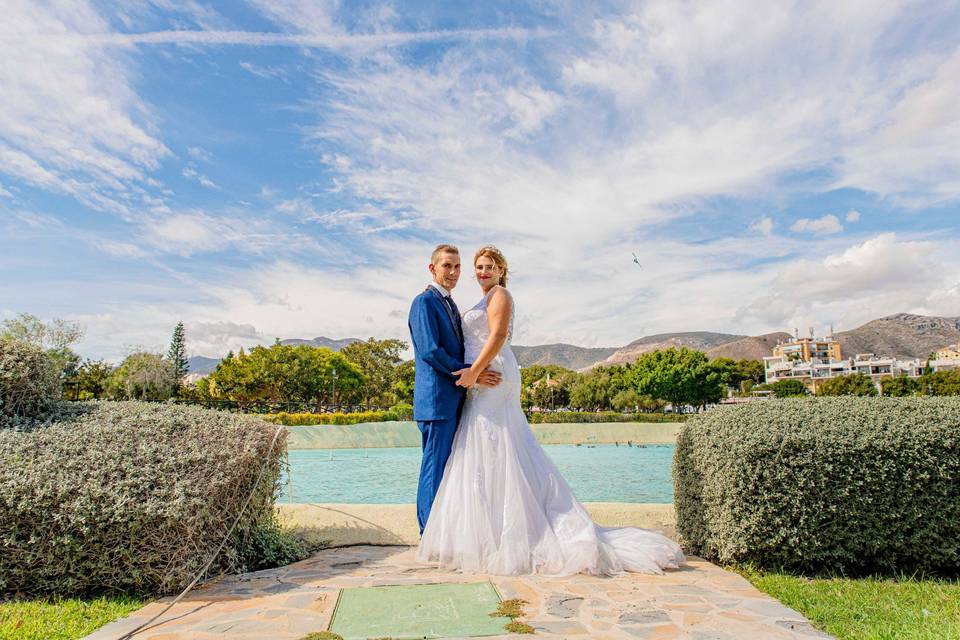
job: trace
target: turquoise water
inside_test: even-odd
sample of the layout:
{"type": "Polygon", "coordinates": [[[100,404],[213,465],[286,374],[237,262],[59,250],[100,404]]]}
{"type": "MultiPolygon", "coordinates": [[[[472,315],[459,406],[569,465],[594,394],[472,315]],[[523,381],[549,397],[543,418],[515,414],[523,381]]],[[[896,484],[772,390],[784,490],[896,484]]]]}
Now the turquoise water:
{"type": "MultiPolygon", "coordinates": [[[[291,469],[290,486],[284,486],[283,502],[307,502],[395,504],[415,502],[421,455],[420,448],[367,448],[363,449],[334,449],[290,450],[289,455],[291,469]]],[[[673,498],[671,470],[674,445],[650,445],[643,447],[604,445],[589,446],[563,445],[545,445],[544,449],[558,467],[582,502],[671,503],[673,498]]]]}

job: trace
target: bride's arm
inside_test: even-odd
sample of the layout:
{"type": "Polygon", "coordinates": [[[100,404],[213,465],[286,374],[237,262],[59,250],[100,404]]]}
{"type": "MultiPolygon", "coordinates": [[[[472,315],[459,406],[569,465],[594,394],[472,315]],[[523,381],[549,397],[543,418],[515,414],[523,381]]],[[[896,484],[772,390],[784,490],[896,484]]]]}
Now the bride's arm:
{"type": "Polygon", "coordinates": [[[512,309],[512,301],[510,296],[504,288],[498,285],[491,294],[487,306],[489,336],[486,341],[479,355],[469,368],[464,370],[457,383],[459,386],[470,387],[476,384],[478,377],[490,364],[500,351],[509,336],[509,326],[512,309]]]}

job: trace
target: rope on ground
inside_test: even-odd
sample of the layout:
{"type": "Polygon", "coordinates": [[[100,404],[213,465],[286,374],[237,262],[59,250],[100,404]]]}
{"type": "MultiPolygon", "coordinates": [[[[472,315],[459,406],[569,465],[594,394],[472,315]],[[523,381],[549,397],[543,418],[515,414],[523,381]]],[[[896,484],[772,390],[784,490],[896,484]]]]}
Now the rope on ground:
{"type": "Polygon", "coordinates": [[[223,539],[201,570],[187,587],[171,602],[162,610],[150,619],[122,636],[117,640],[129,640],[138,633],[151,625],[168,611],[184,597],[199,581],[206,573],[226,544],[239,522],[254,494],[270,461],[270,456],[280,434],[284,430],[284,426],[278,426],[263,464],[250,492],[238,513],[236,518],[223,539]]]}

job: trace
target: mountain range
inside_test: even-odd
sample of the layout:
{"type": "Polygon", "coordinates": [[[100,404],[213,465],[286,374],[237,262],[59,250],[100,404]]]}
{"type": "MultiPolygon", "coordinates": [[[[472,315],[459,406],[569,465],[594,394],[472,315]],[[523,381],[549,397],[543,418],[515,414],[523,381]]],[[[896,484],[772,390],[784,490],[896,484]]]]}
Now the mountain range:
{"type": "MultiPolygon", "coordinates": [[[[527,346],[514,345],[513,349],[521,366],[540,364],[554,364],[576,370],[585,370],[596,366],[633,362],[643,354],[653,350],[684,346],[705,352],[710,358],[725,357],[735,359],[761,359],[770,354],[777,343],[791,339],[792,335],[783,331],[754,336],[698,331],[659,334],[643,337],[621,347],[583,347],[567,344],[527,346]]],[[[937,317],[899,313],[871,321],[855,329],[834,333],[839,340],[844,357],[852,357],[860,353],[873,353],[879,356],[891,356],[902,359],[925,358],[932,352],[952,344],[960,343],[960,317],[937,317]]],[[[293,339],[282,340],[281,344],[305,344],[337,350],[359,339],[349,338],[340,340],[318,337],[311,340],[293,339]]],[[[190,359],[190,372],[204,374],[211,372],[220,360],[197,356],[190,359]]]]}

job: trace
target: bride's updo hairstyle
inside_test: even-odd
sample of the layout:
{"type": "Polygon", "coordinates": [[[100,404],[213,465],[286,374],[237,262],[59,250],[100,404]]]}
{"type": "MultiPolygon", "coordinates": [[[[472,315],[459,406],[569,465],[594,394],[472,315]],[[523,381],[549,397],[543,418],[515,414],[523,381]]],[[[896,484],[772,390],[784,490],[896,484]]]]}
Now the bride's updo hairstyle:
{"type": "Polygon", "coordinates": [[[501,276],[498,284],[506,288],[508,279],[508,264],[506,259],[498,248],[492,245],[487,245],[479,249],[476,253],[474,259],[474,267],[481,257],[490,257],[501,271],[501,276]]]}

